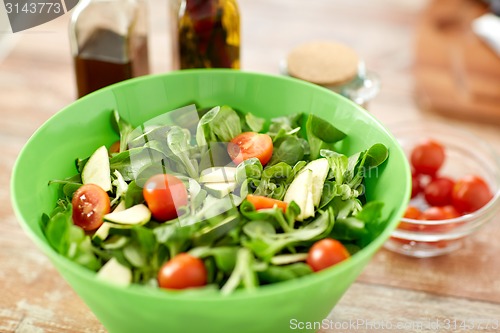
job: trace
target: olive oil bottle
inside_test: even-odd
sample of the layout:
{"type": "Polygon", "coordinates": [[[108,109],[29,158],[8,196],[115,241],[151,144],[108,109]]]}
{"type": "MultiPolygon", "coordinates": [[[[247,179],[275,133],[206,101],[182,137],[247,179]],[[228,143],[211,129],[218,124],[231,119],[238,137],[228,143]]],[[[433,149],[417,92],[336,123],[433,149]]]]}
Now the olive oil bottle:
{"type": "Polygon", "coordinates": [[[183,0],[180,7],[178,22],[178,46],[180,69],[198,68],[227,68],[240,69],[240,19],[238,6],[235,0],[183,0]]]}

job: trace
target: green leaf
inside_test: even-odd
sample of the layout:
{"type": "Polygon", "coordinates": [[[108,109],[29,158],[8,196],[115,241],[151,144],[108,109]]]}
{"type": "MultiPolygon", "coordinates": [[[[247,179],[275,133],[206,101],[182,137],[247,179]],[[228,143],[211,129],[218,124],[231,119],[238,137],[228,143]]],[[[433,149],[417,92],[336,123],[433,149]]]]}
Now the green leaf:
{"type": "Polygon", "coordinates": [[[269,265],[266,270],[257,273],[259,280],[263,284],[267,284],[285,281],[294,279],[313,273],[313,272],[309,265],[302,263],[296,263],[289,265],[283,266],[279,266],[269,265]]]}
{"type": "Polygon", "coordinates": [[[264,129],[265,119],[256,116],[250,113],[246,113],[248,114],[245,114],[245,119],[246,123],[252,132],[260,132],[264,129]]]}
{"type": "Polygon", "coordinates": [[[129,139],[129,137],[133,130],[133,127],[126,121],[122,118],[120,116],[117,110],[113,110],[112,113],[111,118],[111,122],[112,126],[115,130],[120,136],[120,152],[124,152],[127,148],[127,144],[129,139]]]}
{"type": "Polygon", "coordinates": [[[367,233],[364,222],[354,217],[345,217],[347,218],[337,219],[333,229],[332,234],[335,239],[342,240],[356,240],[360,239],[366,235],[367,233]]]}
{"type": "Polygon", "coordinates": [[[365,162],[364,167],[371,168],[376,167],[382,164],[388,157],[388,150],[386,146],[380,143],[377,143],[370,147],[366,153],[366,158],[365,162]]]}
{"type": "Polygon", "coordinates": [[[254,258],[249,250],[245,248],[240,248],[237,255],[236,264],[234,269],[232,273],[227,281],[221,289],[221,293],[224,295],[228,295],[241,286],[247,290],[254,290],[258,286],[258,282],[255,270],[253,268],[254,258]]]}
{"type": "Polygon", "coordinates": [[[153,229],[153,232],[156,238],[157,242],[163,244],[168,248],[170,257],[172,257],[188,249],[191,243],[191,239],[194,231],[198,229],[196,225],[192,225],[181,227],[175,224],[163,224],[153,229]]]}
{"type": "Polygon", "coordinates": [[[259,159],[257,158],[251,158],[241,162],[237,167],[236,176],[236,182],[241,183],[248,179],[260,179],[262,175],[263,167],[259,159]]]}
{"type": "Polygon", "coordinates": [[[307,137],[310,147],[310,160],[314,160],[318,158],[320,154],[321,149],[331,149],[333,144],[343,139],[346,135],[341,131],[336,128],[328,122],[319,117],[309,113],[306,123],[306,129],[307,137]]]}
{"type": "Polygon", "coordinates": [[[84,184],[82,184],[81,175],[77,174],[64,180],[53,180],[49,181],[49,185],[54,184],[58,184],[63,187],[61,189],[64,196],[69,197],[71,198],[76,190],[84,184]]]}
{"type": "Polygon", "coordinates": [[[204,258],[213,257],[217,268],[226,274],[230,274],[233,270],[236,264],[237,254],[240,247],[230,246],[224,246],[222,247],[197,247],[190,250],[189,254],[199,258],[204,258]]]}
{"type": "Polygon", "coordinates": [[[384,204],[383,202],[379,201],[371,201],[367,203],[366,203],[361,210],[355,215],[357,219],[358,219],[365,222],[366,223],[372,223],[378,221],[382,215],[382,211],[384,204]]]}
{"type": "Polygon", "coordinates": [[[271,235],[275,235],[276,231],[272,224],[266,221],[258,220],[254,220],[256,221],[251,221],[247,223],[243,226],[243,232],[252,238],[263,238],[267,237],[271,235]]]}
{"type": "Polygon", "coordinates": [[[290,135],[282,139],[278,142],[274,144],[273,154],[271,159],[268,165],[274,165],[280,162],[282,162],[293,165],[304,158],[305,152],[302,140],[296,137],[290,135]]]}
{"type": "Polygon", "coordinates": [[[128,186],[127,190],[124,195],[125,204],[126,208],[129,208],[133,206],[144,202],[143,191],[143,187],[139,186],[136,182],[135,180],[131,182],[130,182],[128,186]]]}
{"type": "Polygon", "coordinates": [[[68,210],[63,212],[59,212],[52,216],[48,223],[45,232],[46,237],[48,242],[56,251],[64,256],[68,255],[69,245],[70,247],[69,238],[70,229],[72,225],[71,213],[71,208],[68,208],[68,210]]]}
{"type": "Polygon", "coordinates": [[[180,161],[183,165],[188,175],[192,178],[198,178],[198,165],[196,161],[190,158],[189,151],[191,150],[191,146],[189,145],[190,139],[190,135],[189,131],[179,128],[181,127],[173,126],[169,131],[167,135],[167,142],[168,146],[172,152],[180,161]]]}
{"type": "Polygon", "coordinates": [[[143,169],[152,165],[162,165],[165,156],[160,147],[153,145],[146,146],[148,147],[133,148],[117,154],[110,159],[110,171],[118,170],[126,181],[130,181],[135,179],[143,169]]]}
{"type": "Polygon", "coordinates": [[[308,135],[312,135],[326,143],[334,143],[339,141],[345,138],[346,134],[338,129],[329,122],[313,114],[309,114],[306,125],[306,128],[308,135]]]}
{"type": "Polygon", "coordinates": [[[218,105],[206,113],[200,120],[197,127],[196,140],[199,146],[205,146],[211,142],[228,142],[236,136],[241,133],[242,130],[239,116],[233,109],[227,106],[218,107],[218,105]]]}

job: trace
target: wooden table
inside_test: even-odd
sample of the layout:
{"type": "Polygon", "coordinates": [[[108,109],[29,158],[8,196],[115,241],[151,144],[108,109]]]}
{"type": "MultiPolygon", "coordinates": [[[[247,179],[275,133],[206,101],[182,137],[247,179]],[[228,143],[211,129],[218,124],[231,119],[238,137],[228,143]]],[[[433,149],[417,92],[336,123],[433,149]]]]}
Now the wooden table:
{"type": "MultiPolygon", "coordinates": [[[[10,174],[17,155],[31,134],[48,118],[75,98],[75,87],[67,35],[67,15],[44,25],[6,38],[17,39],[15,47],[0,64],[0,154],[0,332],[105,332],[104,328],[55,270],[47,259],[24,234],[13,215],[9,192],[10,174]]],[[[291,0],[239,0],[242,17],[242,67],[247,70],[278,73],[278,63],[291,48],[300,43],[316,39],[336,40],[353,46],[365,60],[369,68],[379,74],[383,83],[381,94],[370,104],[370,111],[383,122],[431,120],[467,129],[486,140],[500,153],[500,128],[493,125],[467,122],[442,117],[419,109],[413,97],[412,67],[414,28],[425,2],[409,0],[317,0],[313,1],[291,0]]],[[[321,332],[358,332],[406,328],[410,331],[436,331],[434,324],[440,324],[440,331],[467,331],[459,326],[464,324],[477,331],[493,332],[500,319],[500,215],[493,222],[485,226],[459,250],[453,254],[431,259],[413,259],[384,250],[379,251],[364,272],[328,317],[332,320],[321,332]],[[446,330],[445,323],[458,325],[456,329],[446,330]]],[[[151,32],[151,57],[154,73],[168,72],[170,62],[166,15],[167,9],[163,0],[150,0],[151,32]]]]}

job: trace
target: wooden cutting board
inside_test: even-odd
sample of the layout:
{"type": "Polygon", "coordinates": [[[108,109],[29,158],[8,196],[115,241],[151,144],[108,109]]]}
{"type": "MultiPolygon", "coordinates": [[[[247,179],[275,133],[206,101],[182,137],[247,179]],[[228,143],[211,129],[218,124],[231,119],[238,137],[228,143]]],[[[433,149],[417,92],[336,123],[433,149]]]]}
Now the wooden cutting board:
{"type": "Polygon", "coordinates": [[[415,61],[414,66],[415,84],[417,101],[423,108],[448,115],[458,117],[481,121],[500,123],[500,57],[478,37],[474,33],[471,28],[471,21],[487,12],[487,7],[484,3],[473,0],[432,0],[422,13],[416,28],[415,61]]]}

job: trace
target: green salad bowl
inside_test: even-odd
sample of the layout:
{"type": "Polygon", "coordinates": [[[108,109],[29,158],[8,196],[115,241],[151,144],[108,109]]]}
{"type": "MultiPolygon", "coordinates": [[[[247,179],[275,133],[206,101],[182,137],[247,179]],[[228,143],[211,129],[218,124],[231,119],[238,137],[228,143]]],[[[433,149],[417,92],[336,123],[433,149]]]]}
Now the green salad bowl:
{"type": "Polygon", "coordinates": [[[60,273],[98,318],[109,332],[119,333],[154,332],[276,332],[299,331],[309,323],[320,322],[325,318],[398,224],[410,197],[410,169],[404,154],[394,137],[371,115],[353,102],[324,88],[291,78],[230,70],[191,70],[143,77],[126,81],[100,90],[76,101],[53,116],[30,138],[17,160],[12,177],[12,199],[15,212],[24,230],[50,259],[60,273]],[[49,180],[65,178],[76,173],[74,159],[89,156],[95,149],[104,144],[108,146],[119,138],[111,126],[109,109],[117,109],[122,116],[136,126],[165,112],[193,103],[201,107],[224,104],[268,119],[298,112],[313,113],[327,120],[346,133],[347,137],[337,146],[340,153],[349,154],[367,149],[374,143],[383,143],[389,148],[389,158],[377,171],[368,174],[366,180],[366,196],[368,200],[380,200],[385,203],[383,212],[386,224],[381,234],[368,245],[348,260],[322,271],[294,280],[261,287],[253,292],[240,290],[225,296],[214,290],[167,291],[139,285],[119,286],[97,279],[95,273],[61,256],[49,246],[40,226],[41,214],[50,212],[55,206],[57,198],[57,187],[48,185],[49,180]]]}

